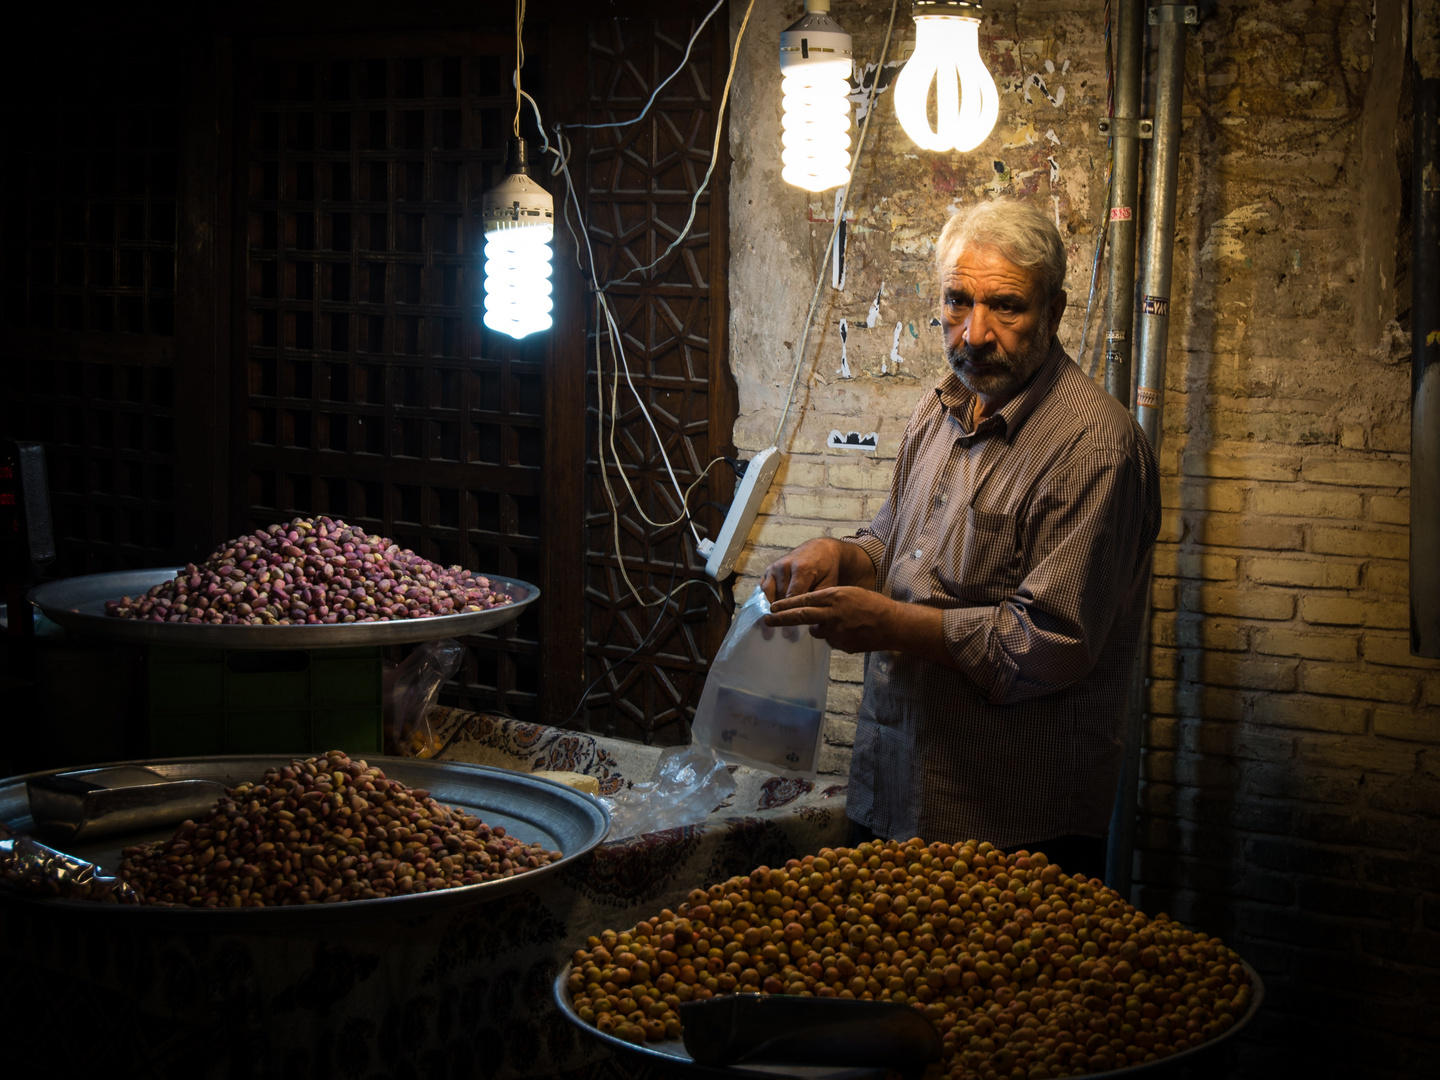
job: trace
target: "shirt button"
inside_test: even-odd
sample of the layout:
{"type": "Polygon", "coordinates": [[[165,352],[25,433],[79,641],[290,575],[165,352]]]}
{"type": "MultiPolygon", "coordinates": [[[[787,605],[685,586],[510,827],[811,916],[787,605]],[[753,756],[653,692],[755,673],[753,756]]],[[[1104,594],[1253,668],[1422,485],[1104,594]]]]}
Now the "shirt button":
{"type": "Polygon", "coordinates": [[[916,560],[923,558],[923,553],[921,549],[917,548],[913,553],[913,558],[918,559],[916,560]]]}
{"type": "Polygon", "coordinates": [[[948,494],[942,493],[936,496],[935,504],[938,506],[945,506],[948,502],[948,494]]]}

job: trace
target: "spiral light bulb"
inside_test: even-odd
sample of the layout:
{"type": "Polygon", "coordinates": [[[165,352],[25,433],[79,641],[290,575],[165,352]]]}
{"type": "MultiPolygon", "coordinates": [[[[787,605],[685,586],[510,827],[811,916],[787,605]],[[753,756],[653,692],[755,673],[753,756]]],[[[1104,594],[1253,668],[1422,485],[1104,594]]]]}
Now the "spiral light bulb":
{"type": "Polygon", "coordinates": [[[923,149],[939,152],[950,150],[967,151],[979,145],[992,132],[998,116],[998,90],[980,56],[978,35],[980,3],[961,0],[915,0],[916,42],[914,52],[893,84],[897,117],[909,137],[923,149]],[[936,122],[933,128],[929,118],[929,101],[933,85],[936,105],[936,122]]]}
{"type": "Polygon", "coordinates": [[[814,192],[849,183],[850,110],[848,81],[852,70],[852,39],[828,15],[831,0],[805,0],[806,14],[781,34],[780,45],[783,102],[782,135],[782,177],[788,183],[814,192]]]}
{"type": "Polygon", "coordinates": [[[485,293],[483,322],[487,327],[519,339],[552,326],[551,243],[553,236],[553,198],[528,175],[526,144],[519,139],[512,141],[508,174],[500,184],[484,193],[482,206],[485,240],[485,293]]]}

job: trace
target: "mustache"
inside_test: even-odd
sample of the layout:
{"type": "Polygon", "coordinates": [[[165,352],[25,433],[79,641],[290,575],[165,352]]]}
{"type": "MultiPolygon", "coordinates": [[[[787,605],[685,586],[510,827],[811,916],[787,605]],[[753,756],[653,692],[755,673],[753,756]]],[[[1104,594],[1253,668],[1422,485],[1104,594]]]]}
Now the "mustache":
{"type": "Polygon", "coordinates": [[[967,343],[946,350],[947,359],[953,368],[965,367],[972,368],[979,366],[998,366],[1010,371],[1015,370],[1015,364],[1012,358],[1002,351],[994,342],[978,349],[967,343]]]}

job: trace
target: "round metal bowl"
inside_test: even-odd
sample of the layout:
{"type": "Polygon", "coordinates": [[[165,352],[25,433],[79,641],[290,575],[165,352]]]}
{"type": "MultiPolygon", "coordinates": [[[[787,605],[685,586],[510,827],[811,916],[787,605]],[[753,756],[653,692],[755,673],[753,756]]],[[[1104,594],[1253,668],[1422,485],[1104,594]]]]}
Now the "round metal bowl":
{"type": "MultiPolygon", "coordinates": [[[[426,791],[441,804],[458,807],[494,826],[504,826],[508,835],[562,852],[561,860],[513,877],[411,895],[339,902],[235,909],[214,909],[106,903],[80,900],[30,899],[20,894],[5,894],[8,898],[122,919],[148,916],[184,920],[186,926],[217,925],[233,931],[281,921],[306,920],[419,918],[444,909],[491,900],[532,885],[538,880],[575,865],[605,838],[610,826],[608,810],[594,797],[549,779],[487,766],[378,756],[365,759],[392,779],[426,791]]],[[[229,786],[259,780],[267,768],[290,763],[294,755],[246,755],[116,763],[147,766],[171,780],[207,779],[229,786]]],[[[175,827],[108,836],[86,843],[55,845],[68,854],[99,866],[107,875],[115,873],[124,847],[170,838],[175,827]]],[[[37,773],[0,780],[0,816],[17,834],[33,831],[25,782],[50,773],[37,773]]]]}
{"type": "Polygon", "coordinates": [[[538,587],[517,579],[485,574],[492,587],[512,597],[512,603],[483,611],[372,623],[276,625],[166,623],[106,616],[105,602],[144,595],[151,587],[172,580],[183,568],[160,568],[89,575],[43,584],[32,589],[26,597],[54,622],[75,632],[138,644],[244,649],[313,648],[411,643],[479,633],[514,621],[540,594],[538,587]]]}
{"type": "MultiPolygon", "coordinates": [[[[667,1039],[652,1043],[636,1044],[603,1032],[580,1019],[573,1006],[567,986],[574,961],[565,964],[553,983],[553,998],[560,1012],[583,1032],[619,1052],[634,1054],[653,1065],[679,1067],[693,1075],[711,1077],[736,1076],[748,1073],[785,1076],[809,1077],[813,1080],[840,1080],[848,1074],[852,1076],[873,1071],[859,1068],[847,1070],[834,1067],[756,1064],[747,1063],[727,1068],[697,1065],[690,1056],[681,1040],[667,1039]]],[[[1242,960],[1245,970],[1252,980],[1253,997],[1246,1013],[1227,1031],[1213,1039],[1165,1058],[1093,1074],[1119,1078],[1179,1076],[1186,1066],[1196,1064],[1199,1056],[1210,1057],[1217,1047],[1244,1029],[1256,1014],[1264,998],[1264,987],[1259,975],[1250,965],[1242,960]]]]}

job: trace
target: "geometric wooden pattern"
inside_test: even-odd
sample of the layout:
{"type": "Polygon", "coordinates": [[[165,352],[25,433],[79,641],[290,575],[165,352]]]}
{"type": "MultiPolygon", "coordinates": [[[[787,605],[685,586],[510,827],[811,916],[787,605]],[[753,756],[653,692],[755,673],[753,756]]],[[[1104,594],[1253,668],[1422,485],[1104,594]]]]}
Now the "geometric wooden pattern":
{"type": "Polygon", "coordinates": [[[83,62],[76,56],[61,69],[50,57],[24,97],[7,101],[5,157],[0,186],[0,434],[44,443],[58,556],[47,572],[55,577],[162,564],[175,559],[175,320],[177,145],[185,79],[172,61],[130,55],[83,62]]]}
{"type": "MultiPolygon", "coordinates": [[[[714,139],[715,109],[729,60],[726,33],[718,21],[699,36],[682,73],[670,82],[639,124],[590,130],[587,169],[588,227],[600,279],[614,310],[635,393],[621,376],[613,448],[645,514],[653,521],[670,522],[680,513],[680,501],[634,393],[643,399],[680,485],[687,488],[715,455],[730,453],[733,405],[716,384],[727,380],[724,340],[727,305],[723,274],[727,161],[718,163],[684,242],[646,271],[684,229],[694,194],[704,180],[714,139]]],[[[611,380],[614,374],[606,325],[598,324],[598,347],[606,377],[597,386],[592,353],[587,470],[587,681],[604,676],[590,698],[586,719],[591,730],[669,744],[687,741],[688,725],[729,608],[702,585],[688,588],[662,607],[638,604],[620,573],[621,561],[645,601],[654,601],[688,578],[703,578],[703,564],[687,524],[658,529],[643,520],[622,484],[610,450],[611,380]],[[604,399],[604,466],[621,507],[618,558],[610,500],[605,492],[596,443],[598,397],[604,399]],[[653,629],[654,637],[633,659],[620,663],[653,629]]],[[[634,119],[657,85],[680,64],[698,19],[615,19],[591,22],[590,123],[634,119]]],[[[733,473],[722,463],[690,498],[703,535],[714,535],[723,516],[706,503],[728,497],[733,473]]]]}
{"type": "MultiPolygon", "coordinates": [[[[538,582],[544,538],[542,496],[546,334],[515,342],[482,326],[479,198],[500,176],[515,101],[507,86],[514,44],[512,35],[485,48],[436,38],[427,49],[387,45],[383,39],[320,43],[321,60],[287,57],[283,44],[256,58],[250,72],[245,304],[247,315],[242,358],[245,443],[236,466],[245,528],[303,515],[326,514],[384,535],[434,561],[538,582]]],[[[469,639],[465,666],[445,694],[454,704],[499,709],[523,719],[538,719],[540,607],[533,604],[522,618],[492,633],[469,639]]]]}

